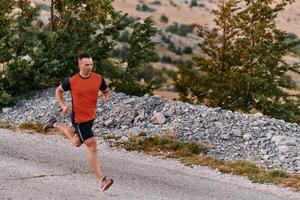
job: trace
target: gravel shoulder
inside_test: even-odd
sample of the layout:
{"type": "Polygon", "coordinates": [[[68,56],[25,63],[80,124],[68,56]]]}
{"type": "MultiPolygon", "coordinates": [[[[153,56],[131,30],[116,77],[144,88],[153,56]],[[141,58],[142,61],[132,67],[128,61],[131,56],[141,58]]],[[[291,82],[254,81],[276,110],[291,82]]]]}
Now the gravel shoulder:
{"type": "Polygon", "coordinates": [[[217,171],[204,167],[187,167],[175,160],[169,159],[163,159],[133,152],[127,152],[124,150],[111,148],[103,141],[99,137],[98,142],[98,149],[104,173],[113,177],[115,182],[111,189],[104,193],[99,190],[99,185],[87,165],[85,147],[77,148],[73,146],[65,139],[61,136],[57,135],[51,135],[31,134],[0,129],[0,199],[6,200],[11,199],[17,200],[36,199],[120,199],[124,200],[147,199],[176,199],[239,200],[300,200],[300,193],[294,192],[291,189],[268,185],[263,185],[250,183],[246,178],[229,175],[221,174],[217,171]]]}

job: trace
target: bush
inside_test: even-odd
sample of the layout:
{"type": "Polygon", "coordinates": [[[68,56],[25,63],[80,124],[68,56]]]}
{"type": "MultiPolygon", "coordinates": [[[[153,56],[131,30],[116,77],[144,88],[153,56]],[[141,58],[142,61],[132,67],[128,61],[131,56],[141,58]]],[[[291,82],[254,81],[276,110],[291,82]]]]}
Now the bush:
{"type": "Polygon", "coordinates": [[[144,65],[138,73],[137,75],[137,79],[139,80],[143,79],[147,82],[150,82],[154,84],[156,88],[160,87],[165,81],[166,83],[166,78],[164,78],[164,74],[162,70],[155,69],[152,65],[148,64],[149,65],[144,65]]]}
{"type": "Polygon", "coordinates": [[[153,12],[156,10],[152,8],[151,8],[145,4],[143,3],[139,4],[138,4],[136,8],[136,10],[144,12],[153,12]]]}
{"type": "Polygon", "coordinates": [[[184,25],[186,24],[179,25],[176,23],[174,23],[174,24],[167,27],[166,30],[166,31],[182,36],[186,37],[188,33],[192,33],[193,32],[196,25],[194,24],[188,25],[184,25]]]}
{"type": "Polygon", "coordinates": [[[38,76],[32,68],[32,65],[27,61],[22,60],[18,59],[20,60],[15,60],[9,63],[5,68],[5,78],[7,82],[7,84],[5,87],[7,91],[12,91],[13,96],[14,95],[22,95],[25,93],[27,93],[33,89],[35,89],[37,85],[35,81],[36,76],[38,76]]]}
{"type": "Polygon", "coordinates": [[[130,35],[128,30],[124,30],[126,31],[121,32],[120,37],[118,39],[119,42],[128,42],[129,38],[129,34],[130,35]]]}
{"type": "Polygon", "coordinates": [[[296,43],[293,49],[293,50],[296,54],[300,55],[300,43],[299,39],[296,34],[290,33],[288,33],[287,36],[287,42],[291,44],[294,43],[296,43]]]}
{"type": "Polygon", "coordinates": [[[137,22],[136,18],[135,18],[131,16],[128,17],[127,15],[122,21],[124,24],[131,24],[135,22],[136,20],[137,22]]]}
{"type": "Polygon", "coordinates": [[[3,107],[9,106],[12,102],[13,98],[12,97],[8,92],[4,90],[4,88],[1,83],[0,81],[0,108],[3,107]]]}
{"type": "Polygon", "coordinates": [[[172,58],[170,56],[164,55],[163,56],[161,59],[161,62],[165,63],[169,63],[172,64],[173,62],[172,58]]]}
{"type": "Polygon", "coordinates": [[[193,7],[197,7],[198,3],[197,0],[191,0],[190,5],[191,9],[193,7]]]}
{"type": "Polygon", "coordinates": [[[171,43],[171,39],[170,38],[165,36],[166,35],[162,35],[161,40],[166,43],[169,44],[171,43]]]}
{"type": "Polygon", "coordinates": [[[168,23],[169,18],[167,16],[163,15],[161,15],[160,20],[160,22],[167,23],[168,23]]]}
{"type": "Polygon", "coordinates": [[[123,47],[119,48],[113,49],[112,54],[113,57],[124,57],[128,56],[128,49],[127,51],[126,47],[123,47]]]}
{"type": "Polygon", "coordinates": [[[180,47],[176,48],[176,47],[172,41],[168,46],[168,50],[169,50],[177,54],[178,55],[182,55],[181,48],[180,47]]]}
{"type": "Polygon", "coordinates": [[[151,86],[146,86],[142,85],[135,81],[126,82],[114,81],[115,82],[111,83],[111,86],[114,87],[116,92],[122,92],[128,95],[133,96],[143,96],[146,94],[152,94],[152,90],[153,90],[151,86]]]}
{"type": "Polygon", "coordinates": [[[183,51],[184,54],[192,54],[193,53],[193,49],[190,47],[185,47],[183,51]]]}
{"type": "Polygon", "coordinates": [[[161,1],[160,0],[156,0],[151,3],[149,4],[156,5],[161,5],[161,1]]]}

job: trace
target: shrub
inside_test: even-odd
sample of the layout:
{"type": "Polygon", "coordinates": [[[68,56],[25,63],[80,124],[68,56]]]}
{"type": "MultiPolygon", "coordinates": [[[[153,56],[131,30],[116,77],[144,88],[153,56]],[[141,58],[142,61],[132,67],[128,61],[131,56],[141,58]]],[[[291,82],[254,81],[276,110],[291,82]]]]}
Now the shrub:
{"type": "Polygon", "coordinates": [[[168,23],[169,18],[167,16],[163,15],[161,15],[160,20],[160,21],[164,23],[168,23]]]}
{"type": "Polygon", "coordinates": [[[185,47],[183,51],[184,54],[192,54],[193,53],[193,49],[190,47],[185,47]]]}
{"type": "Polygon", "coordinates": [[[124,30],[126,31],[121,32],[120,37],[118,39],[119,42],[128,42],[129,38],[129,34],[130,35],[128,30],[124,30]]]}
{"type": "Polygon", "coordinates": [[[179,25],[176,23],[174,23],[174,24],[167,27],[166,30],[166,31],[182,36],[187,36],[188,33],[192,33],[193,32],[196,25],[195,24],[189,25],[184,25],[186,24],[179,25]]]}
{"type": "Polygon", "coordinates": [[[151,8],[145,4],[143,3],[139,4],[138,4],[136,8],[136,10],[144,12],[153,12],[156,10],[152,8],[151,8]]]}

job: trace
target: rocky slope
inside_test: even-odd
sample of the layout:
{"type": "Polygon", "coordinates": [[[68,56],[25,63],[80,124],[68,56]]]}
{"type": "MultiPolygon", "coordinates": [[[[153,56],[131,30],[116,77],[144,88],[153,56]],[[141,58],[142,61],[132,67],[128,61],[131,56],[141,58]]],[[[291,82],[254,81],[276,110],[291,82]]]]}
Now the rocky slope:
{"type": "MultiPolygon", "coordinates": [[[[157,96],[131,97],[121,93],[112,93],[108,102],[104,105],[100,97],[98,104],[97,119],[95,120],[94,131],[96,135],[114,134],[112,135],[122,136],[122,139],[127,140],[128,135],[142,132],[146,132],[151,135],[163,133],[174,134],[179,139],[185,141],[207,142],[211,147],[211,150],[207,153],[222,159],[229,160],[245,159],[255,161],[259,164],[268,168],[275,168],[284,169],[293,172],[300,172],[300,127],[295,123],[288,123],[282,120],[270,119],[260,114],[248,115],[217,108],[209,108],[203,105],[193,105],[186,103],[164,99],[157,96]]],[[[57,112],[58,106],[54,97],[54,89],[49,89],[38,94],[30,100],[21,102],[19,105],[11,108],[4,108],[2,113],[0,113],[0,120],[18,124],[27,121],[38,122],[36,121],[44,122],[57,112]]],[[[65,97],[70,104],[71,99],[68,93],[65,97]]],[[[67,123],[67,118],[63,119],[67,123]]]]}

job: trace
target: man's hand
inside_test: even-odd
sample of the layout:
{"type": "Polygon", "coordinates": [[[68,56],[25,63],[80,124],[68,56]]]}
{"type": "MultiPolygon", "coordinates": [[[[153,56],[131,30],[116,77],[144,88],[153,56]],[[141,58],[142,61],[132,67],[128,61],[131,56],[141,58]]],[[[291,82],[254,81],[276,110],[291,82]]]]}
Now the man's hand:
{"type": "Polygon", "coordinates": [[[108,98],[110,94],[110,90],[108,89],[104,90],[106,91],[102,91],[102,95],[104,103],[106,103],[108,100],[108,98]]]}
{"type": "Polygon", "coordinates": [[[69,105],[64,104],[64,105],[61,106],[63,114],[64,113],[69,114],[71,110],[69,105]]]}
{"type": "Polygon", "coordinates": [[[63,96],[64,90],[62,87],[62,86],[61,84],[58,88],[57,86],[56,92],[55,90],[56,99],[61,107],[62,109],[62,113],[66,114],[70,114],[71,108],[70,110],[70,106],[65,103],[64,100],[63,96]]]}

